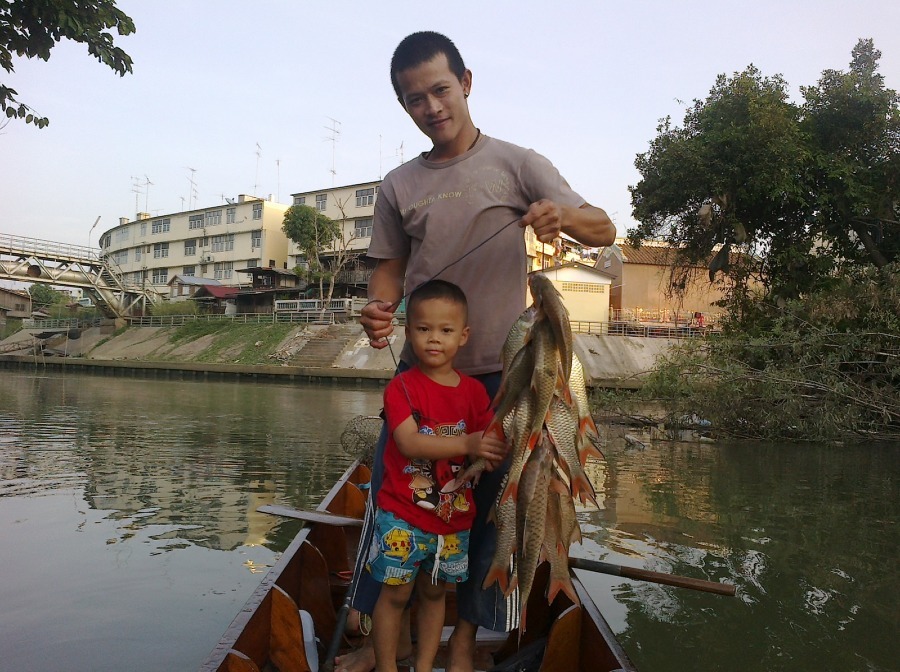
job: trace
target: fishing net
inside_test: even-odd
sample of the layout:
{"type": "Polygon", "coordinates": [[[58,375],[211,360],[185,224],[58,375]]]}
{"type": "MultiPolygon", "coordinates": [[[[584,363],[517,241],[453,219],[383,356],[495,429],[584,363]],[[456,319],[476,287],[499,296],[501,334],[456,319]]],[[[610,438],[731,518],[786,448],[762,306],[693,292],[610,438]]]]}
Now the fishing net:
{"type": "Polygon", "coordinates": [[[371,468],[373,462],[375,447],[382,428],[383,422],[380,416],[370,416],[358,415],[348,421],[340,437],[340,442],[345,453],[371,468]]]}

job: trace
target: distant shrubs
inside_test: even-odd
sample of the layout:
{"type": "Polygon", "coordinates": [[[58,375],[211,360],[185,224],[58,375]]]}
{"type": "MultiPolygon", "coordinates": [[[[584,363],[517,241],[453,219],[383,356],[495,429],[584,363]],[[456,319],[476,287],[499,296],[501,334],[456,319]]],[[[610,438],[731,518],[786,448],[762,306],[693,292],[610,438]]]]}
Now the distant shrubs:
{"type": "Polygon", "coordinates": [[[157,316],[187,315],[195,315],[200,313],[198,304],[194,301],[190,300],[184,301],[165,301],[159,304],[155,304],[151,307],[150,311],[152,315],[157,316]]]}

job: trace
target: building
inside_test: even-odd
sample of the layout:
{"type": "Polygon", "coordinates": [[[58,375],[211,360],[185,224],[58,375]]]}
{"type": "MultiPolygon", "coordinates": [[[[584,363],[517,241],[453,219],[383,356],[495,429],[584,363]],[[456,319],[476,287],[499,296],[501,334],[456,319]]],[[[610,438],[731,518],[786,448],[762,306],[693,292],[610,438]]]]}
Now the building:
{"type": "Polygon", "coordinates": [[[0,329],[6,325],[7,318],[20,319],[26,319],[31,317],[32,305],[32,300],[31,296],[27,291],[10,289],[0,287],[0,329]]]}
{"type": "Polygon", "coordinates": [[[626,319],[644,322],[689,322],[698,313],[707,316],[721,312],[715,303],[724,297],[721,283],[710,283],[707,268],[699,265],[689,269],[682,293],[673,293],[673,280],[671,271],[675,252],[667,243],[644,241],[639,248],[629,245],[624,238],[617,238],[615,244],[602,250],[594,267],[614,277],[610,293],[610,304],[614,319],[626,319]]]}
{"type": "Polygon", "coordinates": [[[120,220],[119,225],[104,232],[100,238],[100,249],[113,269],[117,269],[126,285],[144,287],[151,286],[164,296],[169,294],[168,282],[175,276],[209,278],[228,286],[238,286],[244,278],[236,272],[241,269],[265,267],[286,269],[288,261],[288,239],[281,229],[287,205],[240,194],[235,202],[229,199],[222,205],[151,217],[148,213],[138,213],[135,221],[120,220]]]}
{"type": "MultiPolygon", "coordinates": [[[[562,263],[537,271],[547,276],[559,292],[568,311],[574,330],[579,331],[578,322],[609,323],[609,294],[613,280],[612,276],[589,265],[574,261],[562,263]]],[[[529,305],[533,297],[529,295],[526,300],[529,305]]]]}

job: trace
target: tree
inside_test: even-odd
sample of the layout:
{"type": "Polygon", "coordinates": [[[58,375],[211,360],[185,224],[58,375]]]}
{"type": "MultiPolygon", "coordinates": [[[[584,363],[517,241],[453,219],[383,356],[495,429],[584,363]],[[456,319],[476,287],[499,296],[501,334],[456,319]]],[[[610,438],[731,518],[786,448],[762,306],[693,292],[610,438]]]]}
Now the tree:
{"type": "MultiPolygon", "coordinates": [[[[51,49],[63,38],[86,44],[90,54],[122,76],[132,71],[132,58],[113,43],[113,35],[106,30],[115,28],[119,35],[128,35],[136,31],[132,19],[116,7],[115,0],[9,0],[0,4],[0,66],[8,73],[14,72],[12,56],[49,60],[51,49]]],[[[18,118],[42,128],[50,124],[48,119],[35,113],[33,109],[17,99],[18,91],[0,84],[0,108],[9,119],[18,118]]]]}
{"type": "Polygon", "coordinates": [[[45,284],[36,283],[29,286],[28,290],[35,308],[48,308],[57,304],[64,304],[71,300],[70,296],[63,292],[56,290],[45,284]]]}
{"type": "Polygon", "coordinates": [[[648,152],[638,156],[635,163],[643,178],[631,190],[634,216],[641,224],[629,234],[632,243],[662,238],[677,248],[676,265],[681,268],[693,263],[708,261],[711,279],[721,271],[733,281],[731,297],[746,301],[749,278],[760,280],[770,299],[784,300],[802,295],[830,282],[837,267],[856,264],[881,266],[897,257],[900,191],[900,128],[896,93],[884,88],[883,80],[876,72],[879,55],[870,40],[861,40],[854,50],[850,72],[825,71],[817,87],[802,89],[807,101],[801,106],[788,101],[787,85],[779,75],[768,79],[752,66],[730,78],[720,75],[705,101],[696,101],[686,113],[682,127],[673,127],[669,118],[662,121],[648,152]],[[735,251],[742,251],[743,264],[733,265],[735,251]]]}
{"type": "Polygon", "coordinates": [[[803,125],[816,152],[810,190],[819,195],[816,211],[817,229],[834,248],[834,253],[842,260],[861,265],[872,264],[880,269],[899,258],[900,252],[900,110],[898,93],[884,87],[884,78],[876,72],[881,55],[870,38],[859,41],[853,50],[849,72],[826,70],[815,87],[801,88],[805,99],[803,125]]]}
{"type": "Polygon", "coordinates": [[[307,267],[304,271],[309,281],[319,283],[319,295],[323,300],[322,317],[332,298],[337,277],[346,266],[358,256],[351,249],[351,243],[358,237],[345,233],[344,229],[347,219],[343,202],[335,198],[336,205],[341,213],[341,221],[335,221],[309,206],[303,205],[292,206],[286,211],[282,229],[285,233],[302,251],[307,261],[307,267]],[[327,293],[324,288],[326,279],[328,283],[327,293]]]}

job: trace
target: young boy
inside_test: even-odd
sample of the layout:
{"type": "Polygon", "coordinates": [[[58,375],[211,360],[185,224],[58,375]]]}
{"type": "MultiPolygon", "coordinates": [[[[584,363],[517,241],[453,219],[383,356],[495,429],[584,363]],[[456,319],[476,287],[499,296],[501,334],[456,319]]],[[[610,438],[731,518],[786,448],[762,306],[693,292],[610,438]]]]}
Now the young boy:
{"type": "Polygon", "coordinates": [[[372,619],[377,672],[395,670],[402,615],[415,586],[418,603],[418,643],[415,668],[418,672],[432,671],[444,621],[446,581],[461,582],[468,578],[468,534],[476,511],[470,483],[458,484],[456,477],[464,467],[466,457],[499,460],[505,452],[504,442],[481,436],[491,419],[490,402],[482,384],[452,368],[455,356],[469,338],[466,297],[455,284],[435,279],[414,290],[408,300],[406,335],[416,359],[415,366],[397,375],[387,386],[383,399],[389,439],[384,452],[384,479],[377,497],[374,534],[367,569],[382,586],[372,619]]]}

